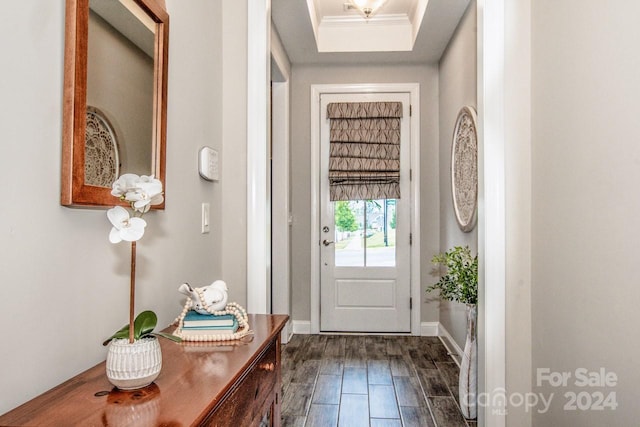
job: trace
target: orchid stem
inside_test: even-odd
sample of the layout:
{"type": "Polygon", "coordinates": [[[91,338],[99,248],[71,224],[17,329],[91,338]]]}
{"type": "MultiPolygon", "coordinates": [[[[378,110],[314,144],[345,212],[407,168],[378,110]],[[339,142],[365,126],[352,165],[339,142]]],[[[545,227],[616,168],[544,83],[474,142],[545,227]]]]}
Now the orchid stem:
{"type": "Polygon", "coordinates": [[[134,318],[135,296],[135,289],[136,249],[136,241],[131,241],[131,265],[130,288],[130,296],[129,319],[129,342],[132,343],[134,342],[134,318]]]}

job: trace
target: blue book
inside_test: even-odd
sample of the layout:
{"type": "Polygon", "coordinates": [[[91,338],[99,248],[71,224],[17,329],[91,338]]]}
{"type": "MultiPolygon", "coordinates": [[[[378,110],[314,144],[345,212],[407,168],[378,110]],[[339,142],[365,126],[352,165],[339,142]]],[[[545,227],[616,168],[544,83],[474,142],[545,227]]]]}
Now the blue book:
{"type": "Polygon", "coordinates": [[[204,315],[190,309],[185,316],[183,322],[183,327],[232,327],[237,323],[237,319],[232,314],[222,315],[214,315],[210,314],[204,315]]]}
{"type": "Polygon", "coordinates": [[[234,322],[232,326],[197,326],[187,327],[183,326],[181,331],[185,336],[192,335],[222,335],[231,334],[237,331],[239,327],[238,321],[234,317],[234,322]]]}

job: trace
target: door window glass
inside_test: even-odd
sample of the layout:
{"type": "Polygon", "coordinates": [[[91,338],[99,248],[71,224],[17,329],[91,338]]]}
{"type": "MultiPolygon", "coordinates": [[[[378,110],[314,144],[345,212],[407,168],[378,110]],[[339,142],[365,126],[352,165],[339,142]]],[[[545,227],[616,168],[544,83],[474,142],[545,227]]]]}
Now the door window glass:
{"type": "Polygon", "coordinates": [[[396,227],[396,199],[380,199],[379,200],[355,201],[340,201],[334,202],[335,238],[335,267],[392,267],[396,265],[395,231],[396,227]]]}

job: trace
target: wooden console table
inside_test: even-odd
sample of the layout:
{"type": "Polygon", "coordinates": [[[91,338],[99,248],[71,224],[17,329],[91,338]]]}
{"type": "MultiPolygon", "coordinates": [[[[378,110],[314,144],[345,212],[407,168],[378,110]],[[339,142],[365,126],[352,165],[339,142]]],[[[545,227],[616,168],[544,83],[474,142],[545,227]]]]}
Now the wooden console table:
{"type": "Polygon", "coordinates": [[[280,427],[281,382],[280,333],[288,319],[287,315],[249,315],[249,322],[254,334],[239,341],[220,343],[175,343],[161,338],[163,365],[160,375],[152,385],[136,391],[120,391],[113,388],[106,378],[104,362],[76,376],[0,417],[1,426],[215,426],[251,427],[256,426],[280,427]]]}

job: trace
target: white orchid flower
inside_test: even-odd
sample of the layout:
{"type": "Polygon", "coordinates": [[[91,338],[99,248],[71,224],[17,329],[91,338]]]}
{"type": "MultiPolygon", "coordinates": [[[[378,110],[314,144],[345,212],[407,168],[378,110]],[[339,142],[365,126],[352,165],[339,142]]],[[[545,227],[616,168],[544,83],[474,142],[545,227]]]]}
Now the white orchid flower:
{"type": "Polygon", "coordinates": [[[109,237],[110,242],[115,244],[121,242],[122,240],[131,242],[139,240],[143,236],[146,225],[146,221],[138,217],[130,217],[129,212],[122,207],[117,206],[107,211],[107,216],[113,227],[111,230],[109,237]]]}
{"type": "Polygon", "coordinates": [[[155,175],[145,176],[147,175],[142,175],[139,177],[139,181],[144,182],[156,182],[161,184],[160,180],[157,179],[153,176],[155,175]]]}
{"type": "Polygon", "coordinates": [[[135,174],[128,173],[120,176],[112,185],[112,189],[111,194],[117,197],[121,197],[127,193],[127,192],[135,190],[137,183],[141,181],[141,177],[135,174]]]}
{"type": "Polygon", "coordinates": [[[139,212],[144,213],[148,212],[151,206],[162,203],[164,199],[162,194],[163,190],[161,181],[151,176],[141,176],[135,185],[135,188],[125,194],[125,200],[129,201],[134,209],[139,212]]]}

